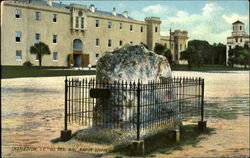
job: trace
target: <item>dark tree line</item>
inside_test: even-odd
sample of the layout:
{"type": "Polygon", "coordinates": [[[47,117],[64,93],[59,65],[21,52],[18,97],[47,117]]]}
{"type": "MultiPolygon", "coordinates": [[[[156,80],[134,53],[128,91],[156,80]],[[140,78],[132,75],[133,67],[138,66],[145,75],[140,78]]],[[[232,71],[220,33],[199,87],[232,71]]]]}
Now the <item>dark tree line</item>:
{"type": "Polygon", "coordinates": [[[213,45],[209,44],[207,41],[197,40],[193,40],[188,42],[188,47],[185,51],[181,52],[181,56],[180,59],[183,60],[187,60],[189,68],[191,69],[192,66],[201,66],[204,64],[216,64],[225,65],[226,63],[226,45],[220,43],[218,44],[214,43],[213,45]]]}
{"type": "Polygon", "coordinates": [[[230,49],[228,55],[229,59],[228,60],[228,64],[233,67],[234,67],[235,64],[241,65],[245,65],[244,66],[246,69],[247,65],[250,65],[250,49],[248,45],[246,44],[245,43],[244,47],[240,46],[236,46],[232,49],[230,49]]]}

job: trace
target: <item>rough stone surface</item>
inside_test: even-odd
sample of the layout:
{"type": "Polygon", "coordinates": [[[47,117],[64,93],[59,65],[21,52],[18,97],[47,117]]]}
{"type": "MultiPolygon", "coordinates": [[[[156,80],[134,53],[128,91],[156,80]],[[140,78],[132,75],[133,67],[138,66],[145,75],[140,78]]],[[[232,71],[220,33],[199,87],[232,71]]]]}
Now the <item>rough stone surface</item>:
{"type": "MultiPolygon", "coordinates": [[[[114,51],[107,53],[102,57],[99,60],[97,64],[97,80],[105,81],[110,83],[109,88],[111,92],[110,98],[104,99],[97,99],[94,111],[94,115],[93,124],[98,126],[98,122],[102,122],[107,127],[115,127],[119,126],[120,128],[129,129],[132,125],[136,130],[137,116],[137,84],[138,79],[142,84],[146,84],[150,81],[163,80],[163,78],[172,78],[171,71],[168,61],[165,57],[148,50],[147,48],[142,45],[128,45],[114,51]],[[135,87],[128,85],[129,88],[118,87],[118,83],[114,84],[112,83],[123,80],[128,82],[135,81],[135,87]]],[[[140,120],[151,120],[150,124],[157,120],[156,113],[166,119],[170,119],[176,112],[177,108],[176,104],[172,103],[166,106],[167,99],[168,100],[175,97],[173,90],[164,91],[161,89],[155,89],[153,84],[147,85],[147,90],[142,90],[140,94],[140,101],[148,104],[140,107],[140,120]]],[[[147,126],[147,123],[142,126],[147,126]]]]}
{"type": "Polygon", "coordinates": [[[142,45],[138,45],[132,46],[133,45],[128,45],[112,52],[108,52],[98,60],[97,65],[97,80],[106,80],[110,82],[115,81],[121,80],[128,81],[138,81],[139,78],[143,83],[147,83],[148,81],[160,79],[158,78],[163,77],[172,77],[171,72],[170,66],[167,59],[163,56],[157,54],[149,50],[142,45]]]}

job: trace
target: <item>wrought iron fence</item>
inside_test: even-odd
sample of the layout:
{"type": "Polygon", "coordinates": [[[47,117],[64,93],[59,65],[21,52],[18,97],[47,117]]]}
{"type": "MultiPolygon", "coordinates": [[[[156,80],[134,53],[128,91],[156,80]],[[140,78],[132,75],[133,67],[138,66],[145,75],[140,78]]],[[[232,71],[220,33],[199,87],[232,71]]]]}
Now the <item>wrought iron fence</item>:
{"type": "Polygon", "coordinates": [[[187,77],[162,78],[157,81],[150,81],[146,84],[141,81],[135,81],[131,82],[123,81],[116,81],[111,83],[107,81],[98,81],[94,79],[89,79],[85,78],[81,79],[77,78],[65,78],[65,130],[67,130],[67,123],[76,123],[89,126],[90,127],[99,127],[117,129],[121,129],[127,131],[136,131],[138,140],[139,140],[141,131],[143,131],[161,126],[174,122],[188,119],[191,117],[195,117],[203,121],[203,109],[204,87],[204,79],[200,78],[185,78],[187,77]]]}

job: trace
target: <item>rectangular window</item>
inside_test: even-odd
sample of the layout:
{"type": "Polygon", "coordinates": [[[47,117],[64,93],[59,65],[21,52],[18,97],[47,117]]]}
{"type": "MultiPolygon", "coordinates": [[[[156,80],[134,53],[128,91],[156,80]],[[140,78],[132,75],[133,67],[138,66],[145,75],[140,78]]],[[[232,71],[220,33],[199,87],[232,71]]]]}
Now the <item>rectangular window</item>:
{"type": "Polygon", "coordinates": [[[240,42],[242,42],[242,38],[240,38],[240,42]]]}
{"type": "Polygon", "coordinates": [[[143,32],[143,28],[142,25],[140,31],[143,32]]]}
{"type": "Polygon", "coordinates": [[[85,18],[81,17],[81,28],[84,28],[84,19],[85,18]]]}
{"type": "Polygon", "coordinates": [[[57,52],[53,52],[53,61],[57,61],[58,59],[58,53],[57,52]]]}
{"type": "Polygon", "coordinates": [[[57,22],[57,14],[53,14],[53,22],[57,22]]]}
{"type": "Polygon", "coordinates": [[[112,42],[109,38],[108,43],[108,47],[111,47],[112,42]]]}
{"type": "Polygon", "coordinates": [[[96,20],[96,27],[99,27],[99,20],[96,20]]]}
{"type": "Polygon", "coordinates": [[[97,37],[96,42],[96,46],[99,46],[99,39],[97,37]]]}
{"type": "Polygon", "coordinates": [[[112,23],[110,22],[108,22],[108,29],[111,29],[112,25],[112,23]]]}
{"type": "Polygon", "coordinates": [[[132,33],[133,29],[133,25],[130,25],[130,30],[132,33]]]}
{"type": "Polygon", "coordinates": [[[123,43],[121,39],[119,42],[120,47],[121,46],[122,46],[123,43]]]}
{"type": "Polygon", "coordinates": [[[240,30],[242,30],[242,26],[240,26],[240,30]]]}
{"type": "Polygon", "coordinates": [[[158,32],[158,27],[155,27],[155,32],[158,32]]]}
{"type": "Polygon", "coordinates": [[[180,50],[182,50],[182,44],[180,44],[180,50]]]}
{"type": "Polygon", "coordinates": [[[119,29],[122,30],[123,28],[123,24],[121,23],[119,23],[119,29]]]}
{"type": "Polygon", "coordinates": [[[16,50],[16,60],[20,60],[18,61],[22,60],[22,51],[20,50],[16,50]]]}
{"type": "Polygon", "coordinates": [[[99,59],[99,54],[96,54],[96,61],[100,60],[99,59]]]}
{"type": "Polygon", "coordinates": [[[57,43],[57,35],[53,35],[53,43],[57,43]]]}
{"type": "Polygon", "coordinates": [[[16,42],[21,42],[21,32],[16,32],[16,36],[15,34],[16,37],[15,38],[16,42]]]}
{"type": "Polygon", "coordinates": [[[35,43],[39,43],[40,41],[40,35],[41,34],[37,33],[35,35],[35,43]]]}
{"type": "Polygon", "coordinates": [[[165,42],[164,47],[167,48],[167,44],[165,42]]]}
{"type": "Polygon", "coordinates": [[[35,12],[35,20],[40,21],[41,19],[41,13],[39,12],[35,12]]]}
{"type": "Polygon", "coordinates": [[[238,38],[234,39],[237,41],[235,42],[238,42],[238,38]]]}
{"type": "Polygon", "coordinates": [[[15,14],[16,19],[17,18],[21,18],[21,10],[20,9],[16,9],[15,14]]]}
{"type": "Polygon", "coordinates": [[[79,17],[76,17],[75,26],[77,29],[79,26],[79,17]]]}

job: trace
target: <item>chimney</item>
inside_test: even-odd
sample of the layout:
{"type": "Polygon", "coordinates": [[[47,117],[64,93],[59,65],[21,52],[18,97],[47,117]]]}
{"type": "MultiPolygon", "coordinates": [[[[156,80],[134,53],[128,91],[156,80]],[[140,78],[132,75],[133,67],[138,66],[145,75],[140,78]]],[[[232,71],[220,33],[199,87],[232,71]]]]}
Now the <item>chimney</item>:
{"type": "Polygon", "coordinates": [[[52,0],[47,0],[47,4],[50,6],[52,6],[52,0]]]}
{"type": "Polygon", "coordinates": [[[96,10],[94,5],[92,3],[89,8],[90,11],[94,13],[95,11],[96,10]]]}
{"type": "Polygon", "coordinates": [[[115,17],[116,15],[116,10],[117,9],[113,8],[112,13],[115,17]]]}
{"type": "Polygon", "coordinates": [[[128,18],[128,12],[126,11],[124,11],[123,14],[124,17],[128,18]]]}

